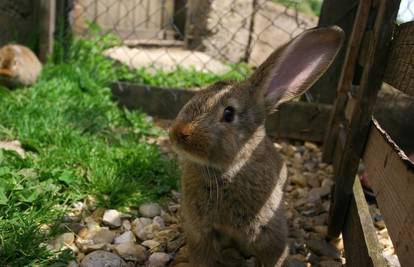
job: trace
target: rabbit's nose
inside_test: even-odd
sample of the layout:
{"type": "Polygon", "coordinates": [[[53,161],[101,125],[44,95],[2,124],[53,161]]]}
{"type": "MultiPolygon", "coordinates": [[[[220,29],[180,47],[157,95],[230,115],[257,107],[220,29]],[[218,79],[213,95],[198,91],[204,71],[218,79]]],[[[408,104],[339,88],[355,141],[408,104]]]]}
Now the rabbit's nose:
{"type": "Polygon", "coordinates": [[[173,130],[173,134],[178,142],[186,142],[192,134],[193,130],[193,126],[191,124],[187,123],[180,123],[182,124],[178,124],[173,130]]]}

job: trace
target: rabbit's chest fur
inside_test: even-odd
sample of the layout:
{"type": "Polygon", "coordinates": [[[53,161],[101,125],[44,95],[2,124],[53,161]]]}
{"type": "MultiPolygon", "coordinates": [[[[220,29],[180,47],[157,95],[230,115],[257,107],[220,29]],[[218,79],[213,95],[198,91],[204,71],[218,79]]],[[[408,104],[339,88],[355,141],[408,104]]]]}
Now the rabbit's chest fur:
{"type": "Polygon", "coordinates": [[[279,219],[283,221],[283,187],[286,180],[286,168],[280,156],[274,148],[272,142],[266,138],[264,143],[265,149],[261,149],[262,153],[253,153],[250,157],[234,176],[229,177],[226,172],[184,161],[183,168],[182,186],[183,196],[182,205],[185,228],[195,233],[209,231],[219,233],[222,240],[236,239],[241,242],[252,241],[266,229],[276,227],[279,219]]]}

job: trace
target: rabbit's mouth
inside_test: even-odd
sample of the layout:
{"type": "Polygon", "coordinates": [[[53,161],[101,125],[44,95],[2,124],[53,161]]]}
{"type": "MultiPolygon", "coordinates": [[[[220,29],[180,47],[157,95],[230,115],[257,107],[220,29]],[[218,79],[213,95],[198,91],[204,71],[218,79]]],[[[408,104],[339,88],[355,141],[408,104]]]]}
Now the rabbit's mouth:
{"type": "Polygon", "coordinates": [[[7,69],[0,69],[0,77],[5,77],[10,78],[14,77],[13,73],[11,73],[13,72],[7,69]]]}

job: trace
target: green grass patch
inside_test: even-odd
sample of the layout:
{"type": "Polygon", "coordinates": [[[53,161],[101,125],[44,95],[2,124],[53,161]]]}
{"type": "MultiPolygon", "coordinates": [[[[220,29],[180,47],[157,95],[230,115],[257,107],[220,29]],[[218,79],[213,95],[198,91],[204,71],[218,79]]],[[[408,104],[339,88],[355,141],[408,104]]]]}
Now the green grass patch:
{"type": "Polygon", "coordinates": [[[102,51],[117,40],[107,36],[92,40],[79,40],[74,43],[65,62],[47,64],[38,83],[33,87],[9,91],[0,87],[0,140],[19,140],[27,152],[25,159],[13,152],[0,150],[0,266],[63,266],[71,255],[66,252],[52,253],[46,249],[45,245],[52,235],[41,230],[42,225],[56,222],[68,206],[91,195],[98,199],[98,206],[118,208],[136,206],[142,201],[161,198],[177,185],[178,172],[176,166],[162,155],[156,146],[148,143],[147,138],[162,134],[145,115],[139,112],[131,112],[120,108],[113,102],[108,83],[117,79],[116,65],[102,56],[102,51]]]}
{"type": "Polygon", "coordinates": [[[136,70],[131,70],[124,66],[121,66],[116,69],[116,75],[118,80],[158,87],[171,88],[185,88],[189,89],[202,87],[219,81],[228,80],[242,81],[252,73],[252,69],[245,63],[241,63],[237,64],[229,64],[230,70],[226,73],[220,75],[212,72],[202,72],[192,69],[188,69],[178,68],[173,71],[167,71],[156,69],[143,68],[136,70]]]}
{"type": "Polygon", "coordinates": [[[300,12],[310,15],[317,16],[319,17],[322,4],[322,0],[274,0],[274,2],[276,2],[291,8],[296,9],[300,12]]]}

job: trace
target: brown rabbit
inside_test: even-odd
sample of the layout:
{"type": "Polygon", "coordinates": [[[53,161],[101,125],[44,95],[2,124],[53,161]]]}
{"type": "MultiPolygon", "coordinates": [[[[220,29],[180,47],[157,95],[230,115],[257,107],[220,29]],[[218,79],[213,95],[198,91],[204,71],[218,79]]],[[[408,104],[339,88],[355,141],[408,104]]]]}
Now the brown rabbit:
{"type": "Polygon", "coordinates": [[[42,69],[42,64],[33,52],[28,48],[24,46],[15,44],[13,45],[6,45],[0,48],[0,83],[8,87],[25,86],[31,85],[35,83],[42,69]]]}
{"type": "Polygon", "coordinates": [[[285,165],[265,132],[265,117],[275,111],[279,105],[300,95],[313,85],[328,68],[336,56],[343,42],[343,31],[337,27],[308,30],[274,53],[261,65],[249,79],[240,83],[219,82],[199,92],[182,108],[170,130],[170,138],[175,150],[181,158],[182,178],[182,207],[183,225],[187,240],[191,266],[198,267],[237,266],[263,266],[267,267],[282,266],[288,253],[286,242],[288,232],[283,205],[283,189],[287,174],[285,165]]]}

